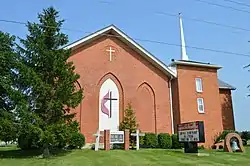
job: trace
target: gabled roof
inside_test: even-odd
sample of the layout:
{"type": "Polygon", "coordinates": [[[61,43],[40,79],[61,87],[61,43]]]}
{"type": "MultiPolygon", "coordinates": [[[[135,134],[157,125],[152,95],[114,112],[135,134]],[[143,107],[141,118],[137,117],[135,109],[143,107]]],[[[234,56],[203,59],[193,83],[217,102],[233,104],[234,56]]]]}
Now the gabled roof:
{"type": "Polygon", "coordinates": [[[218,78],[219,89],[223,89],[236,90],[236,88],[225,82],[219,79],[218,78]]]}
{"type": "Polygon", "coordinates": [[[176,73],[171,70],[171,69],[158,59],[145,49],[128,36],[123,32],[119,29],[113,25],[111,25],[107,27],[102,29],[83,38],[68,45],[63,48],[68,49],[72,49],[80,47],[100,37],[105,36],[116,37],[131,47],[131,49],[135,50],[137,52],[146,59],[152,64],[159,69],[164,73],[172,77],[176,77],[176,73]]]}

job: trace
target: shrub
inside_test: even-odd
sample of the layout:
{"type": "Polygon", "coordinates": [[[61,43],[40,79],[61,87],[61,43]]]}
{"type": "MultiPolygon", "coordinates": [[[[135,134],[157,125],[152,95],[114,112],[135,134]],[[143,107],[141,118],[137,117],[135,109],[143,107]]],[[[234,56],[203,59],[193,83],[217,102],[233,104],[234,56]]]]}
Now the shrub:
{"type": "Polygon", "coordinates": [[[250,131],[242,131],[240,134],[240,135],[242,139],[243,140],[247,141],[250,140],[250,131]]]}
{"type": "Polygon", "coordinates": [[[206,148],[202,145],[200,146],[198,146],[199,151],[200,150],[204,150],[206,148]]]}
{"type": "Polygon", "coordinates": [[[184,147],[184,144],[183,143],[179,143],[177,134],[173,134],[171,135],[172,141],[172,149],[180,149],[184,147]]]}
{"type": "Polygon", "coordinates": [[[145,136],[140,136],[139,139],[139,144],[141,145],[145,145],[145,136]]]}
{"type": "Polygon", "coordinates": [[[157,134],[151,133],[146,133],[144,137],[144,145],[149,148],[155,148],[159,145],[158,144],[157,134]]]}
{"type": "Polygon", "coordinates": [[[113,144],[112,147],[112,149],[124,149],[124,144],[113,144]]]}
{"type": "Polygon", "coordinates": [[[170,149],[172,146],[172,141],[171,136],[167,133],[162,133],[158,134],[158,146],[161,148],[166,149],[170,149]]]}
{"type": "Polygon", "coordinates": [[[242,139],[243,146],[246,146],[247,145],[247,141],[244,139],[242,139]]]}
{"type": "Polygon", "coordinates": [[[85,138],[83,134],[76,132],[72,133],[72,134],[69,140],[69,147],[73,149],[78,148],[80,149],[81,148],[85,145],[85,138]]]}
{"type": "Polygon", "coordinates": [[[219,134],[215,139],[215,143],[214,141],[215,144],[225,139],[226,135],[229,133],[239,133],[237,131],[231,130],[225,130],[221,133],[219,133],[219,134]]]}

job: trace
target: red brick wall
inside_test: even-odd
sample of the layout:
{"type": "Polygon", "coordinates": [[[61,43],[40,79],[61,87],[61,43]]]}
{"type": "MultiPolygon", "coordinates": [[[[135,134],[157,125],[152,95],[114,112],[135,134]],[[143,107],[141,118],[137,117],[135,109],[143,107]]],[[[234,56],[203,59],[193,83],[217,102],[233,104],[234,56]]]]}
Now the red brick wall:
{"type": "Polygon", "coordinates": [[[141,129],[150,132],[171,132],[171,124],[169,96],[169,88],[167,83],[169,78],[134,51],[116,38],[103,37],[88,45],[83,46],[73,51],[73,55],[70,59],[76,67],[76,72],[81,75],[79,82],[84,89],[84,98],[81,107],[81,115],[80,112],[80,107],[76,110],[78,113],[78,120],[81,120],[81,131],[86,137],[87,143],[94,142],[94,134],[98,128],[99,104],[99,92],[101,85],[107,78],[111,78],[117,85],[120,93],[120,122],[123,117],[123,110],[130,101],[137,115],[137,119],[140,124],[141,129]],[[116,52],[111,63],[109,60],[109,56],[106,50],[109,45],[116,47],[116,52]]]}
{"type": "Polygon", "coordinates": [[[145,132],[155,132],[157,131],[156,126],[156,119],[155,114],[156,116],[155,105],[155,95],[153,90],[148,84],[144,83],[138,87],[136,96],[136,100],[134,104],[134,105],[136,109],[136,113],[137,121],[139,128],[145,132]],[[144,98],[143,99],[143,100],[140,99],[144,98]]]}
{"type": "Polygon", "coordinates": [[[181,120],[180,121],[180,116],[179,101],[179,97],[178,82],[178,78],[176,78],[171,81],[172,93],[172,100],[173,114],[174,126],[174,130],[176,134],[177,132],[177,124],[180,124],[181,120]]]}
{"type": "Polygon", "coordinates": [[[232,101],[231,90],[227,89],[220,89],[220,98],[222,113],[223,129],[226,130],[235,130],[235,126],[234,117],[232,101]]]}
{"type": "Polygon", "coordinates": [[[172,105],[177,108],[174,108],[174,113],[178,115],[178,109],[180,112],[179,117],[175,117],[175,123],[178,123],[178,118],[181,123],[199,120],[204,121],[205,129],[205,137],[206,141],[205,146],[210,147],[213,143],[214,137],[217,133],[222,131],[223,127],[222,125],[221,108],[219,92],[217,77],[217,73],[216,69],[203,68],[199,67],[195,67],[180,65],[178,65],[177,69],[178,75],[178,79],[173,85],[174,91],[178,91],[175,89],[178,88],[179,95],[174,96],[179,102],[172,105]],[[198,112],[197,99],[198,97],[202,97],[204,101],[205,112],[206,113],[202,114],[198,112]],[[201,93],[196,92],[195,80],[196,77],[202,78],[203,92],[201,93]]]}

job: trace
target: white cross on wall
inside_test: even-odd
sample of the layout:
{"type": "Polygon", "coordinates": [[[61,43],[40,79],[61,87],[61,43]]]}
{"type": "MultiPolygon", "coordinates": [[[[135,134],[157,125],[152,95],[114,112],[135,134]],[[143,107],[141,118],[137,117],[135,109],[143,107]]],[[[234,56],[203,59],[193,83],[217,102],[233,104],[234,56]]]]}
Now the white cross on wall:
{"type": "Polygon", "coordinates": [[[116,51],[111,48],[113,47],[109,47],[109,49],[105,51],[109,52],[110,59],[108,60],[112,61],[112,53],[114,53],[116,51]]]}

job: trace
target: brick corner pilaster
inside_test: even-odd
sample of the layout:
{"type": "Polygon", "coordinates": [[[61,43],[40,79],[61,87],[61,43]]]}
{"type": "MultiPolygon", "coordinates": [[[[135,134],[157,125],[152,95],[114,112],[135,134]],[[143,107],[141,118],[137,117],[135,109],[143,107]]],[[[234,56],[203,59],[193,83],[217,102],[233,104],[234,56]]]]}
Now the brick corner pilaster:
{"type": "Polygon", "coordinates": [[[110,149],[110,130],[104,130],[104,149],[105,151],[109,151],[110,149]]]}
{"type": "Polygon", "coordinates": [[[128,134],[130,134],[129,131],[130,130],[125,130],[124,133],[124,150],[129,150],[130,142],[130,135],[128,134]]]}

